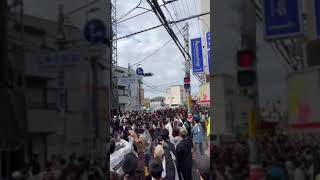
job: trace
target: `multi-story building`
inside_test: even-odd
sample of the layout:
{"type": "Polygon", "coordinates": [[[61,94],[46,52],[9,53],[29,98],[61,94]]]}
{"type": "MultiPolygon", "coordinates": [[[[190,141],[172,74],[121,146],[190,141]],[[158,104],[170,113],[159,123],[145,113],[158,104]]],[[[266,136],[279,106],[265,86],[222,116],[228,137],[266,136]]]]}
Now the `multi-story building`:
{"type": "Polygon", "coordinates": [[[118,95],[118,101],[119,103],[118,108],[118,112],[123,112],[135,110],[142,110],[142,101],[144,97],[143,89],[141,88],[141,84],[138,82],[143,78],[138,76],[137,76],[135,71],[132,69],[128,70],[128,68],[117,66],[116,65],[113,69],[113,74],[116,79],[116,87],[118,95]],[[129,77],[134,79],[129,85],[124,79],[129,77]]]}
{"type": "Polygon", "coordinates": [[[172,86],[167,89],[165,97],[165,104],[167,104],[171,106],[176,106],[185,105],[186,101],[186,93],[184,87],[185,86],[179,85],[175,85],[177,86],[172,86]]]}
{"type": "Polygon", "coordinates": [[[156,109],[164,107],[165,103],[164,104],[165,98],[163,97],[154,97],[156,98],[152,98],[150,101],[150,108],[154,110],[156,110],[156,109]]]}
{"type": "Polygon", "coordinates": [[[23,24],[19,24],[14,21],[9,21],[9,48],[16,49],[22,44],[25,48],[23,54],[14,53],[10,53],[9,57],[13,63],[15,70],[22,67],[26,83],[25,87],[26,105],[25,130],[28,138],[23,140],[25,142],[21,147],[25,150],[26,154],[38,154],[40,162],[43,163],[53,154],[61,154],[68,155],[74,152],[78,154],[84,154],[97,153],[102,155],[106,155],[104,148],[107,130],[107,122],[110,118],[108,107],[110,99],[111,61],[110,49],[104,45],[104,50],[100,51],[102,46],[91,46],[83,37],[82,30],[73,25],[63,25],[66,39],[64,48],[59,47],[56,43],[57,32],[58,26],[57,22],[36,17],[25,15],[23,17],[23,24]],[[18,36],[23,28],[23,42],[18,36]],[[18,56],[25,58],[18,58],[18,56]]]}

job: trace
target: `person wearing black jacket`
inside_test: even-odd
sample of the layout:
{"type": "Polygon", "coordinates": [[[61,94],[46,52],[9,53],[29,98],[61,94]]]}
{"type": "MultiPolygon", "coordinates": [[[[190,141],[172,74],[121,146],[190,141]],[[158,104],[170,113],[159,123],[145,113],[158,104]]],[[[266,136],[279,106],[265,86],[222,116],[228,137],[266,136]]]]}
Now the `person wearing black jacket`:
{"type": "Polygon", "coordinates": [[[159,134],[167,145],[168,145],[169,151],[171,151],[176,157],[176,152],[175,145],[170,141],[169,136],[169,131],[166,129],[162,129],[159,134]]]}
{"type": "Polygon", "coordinates": [[[187,130],[184,128],[180,128],[179,132],[182,139],[176,148],[177,160],[178,168],[178,172],[182,174],[184,180],[192,180],[192,166],[193,162],[192,157],[192,141],[187,135],[187,130]]]}

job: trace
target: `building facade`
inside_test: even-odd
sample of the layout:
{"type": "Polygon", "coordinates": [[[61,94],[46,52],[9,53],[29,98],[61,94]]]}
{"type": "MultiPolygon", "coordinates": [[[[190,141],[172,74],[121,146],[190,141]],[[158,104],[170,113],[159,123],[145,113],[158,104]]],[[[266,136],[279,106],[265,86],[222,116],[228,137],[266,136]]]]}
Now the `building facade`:
{"type": "Polygon", "coordinates": [[[154,97],[156,98],[152,98],[150,101],[150,107],[151,109],[156,110],[156,109],[164,107],[165,103],[163,102],[165,102],[165,98],[163,97],[154,97]]]}
{"type": "Polygon", "coordinates": [[[128,68],[118,66],[114,66],[113,71],[114,78],[116,78],[116,87],[118,95],[118,112],[134,111],[138,110],[142,110],[142,101],[144,97],[144,91],[142,88],[140,83],[139,83],[142,79],[142,77],[137,76],[135,71],[131,69],[129,72],[128,68]],[[129,77],[135,79],[129,84],[124,80],[129,77]]]}
{"type": "Polygon", "coordinates": [[[73,25],[63,25],[65,36],[65,46],[62,48],[56,44],[56,37],[58,26],[57,22],[35,17],[23,15],[23,24],[18,24],[13,21],[9,22],[9,48],[15,49],[23,43],[25,48],[23,54],[10,53],[9,57],[13,63],[16,71],[20,68],[24,71],[25,87],[26,111],[25,115],[26,125],[25,130],[28,138],[21,147],[25,149],[25,153],[30,155],[25,158],[30,160],[32,154],[38,154],[40,162],[43,163],[53,154],[61,154],[68,155],[74,152],[78,154],[89,154],[96,153],[102,155],[106,155],[105,148],[105,142],[107,131],[107,122],[110,118],[109,114],[110,94],[109,94],[111,74],[110,69],[110,48],[101,49],[104,45],[91,46],[83,37],[82,30],[73,25]],[[24,31],[23,42],[18,37],[22,28],[24,31]]]}
{"type": "Polygon", "coordinates": [[[179,85],[175,85],[177,86],[172,86],[167,89],[165,99],[165,104],[172,106],[186,105],[186,93],[184,87],[185,86],[179,85]]]}

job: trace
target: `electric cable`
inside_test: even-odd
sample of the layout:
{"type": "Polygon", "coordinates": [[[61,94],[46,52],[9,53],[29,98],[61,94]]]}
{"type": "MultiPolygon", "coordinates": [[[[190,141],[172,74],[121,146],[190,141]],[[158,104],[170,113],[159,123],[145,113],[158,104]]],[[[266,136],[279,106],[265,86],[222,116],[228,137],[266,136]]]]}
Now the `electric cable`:
{"type": "Polygon", "coordinates": [[[172,41],[172,39],[169,39],[167,42],[157,49],[152,53],[141,60],[137,62],[132,65],[133,66],[142,62],[146,60],[158,52],[172,41]]]}
{"type": "Polygon", "coordinates": [[[138,4],[139,5],[137,5],[126,13],[121,17],[114,22],[116,22],[122,19],[127,16],[131,13],[138,8],[139,8],[140,4],[141,6],[142,0],[140,0],[138,4]]]}
{"type": "MultiPolygon", "coordinates": [[[[138,34],[152,30],[163,26],[163,24],[162,24],[146,29],[140,31],[125,35],[121,37],[117,38],[111,41],[115,41],[127,38],[135,35],[138,34]]],[[[210,12],[205,12],[207,13],[201,13],[203,14],[196,15],[181,19],[176,21],[170,22],[168,22],[169,24],[174,23],[178,23],[191,19],[206,15],[210,14],[210,12]]]]}

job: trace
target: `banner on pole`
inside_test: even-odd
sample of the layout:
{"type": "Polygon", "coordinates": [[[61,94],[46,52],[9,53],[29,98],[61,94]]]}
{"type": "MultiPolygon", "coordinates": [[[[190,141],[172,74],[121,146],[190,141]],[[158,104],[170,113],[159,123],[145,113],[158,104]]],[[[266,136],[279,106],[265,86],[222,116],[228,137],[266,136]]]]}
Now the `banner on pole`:
{"type": "Polygon", "coordinates": [[[192,62],[192,66],[193,74],[199,74],[204,73],[203,52],[202,54],[202,42],[201,38],[202,37],[198,38],[191,39],[191,46],[192,62]]]}
{"type": "Polygon", "coordinates": [[[210,53],[211,41],[211,36],[210,34],[212,33],[208,32],[206,34],[207,48],[207,53],[208,67],[208,71],[210,74],[211,70],[211,57],[210,53]]]}

